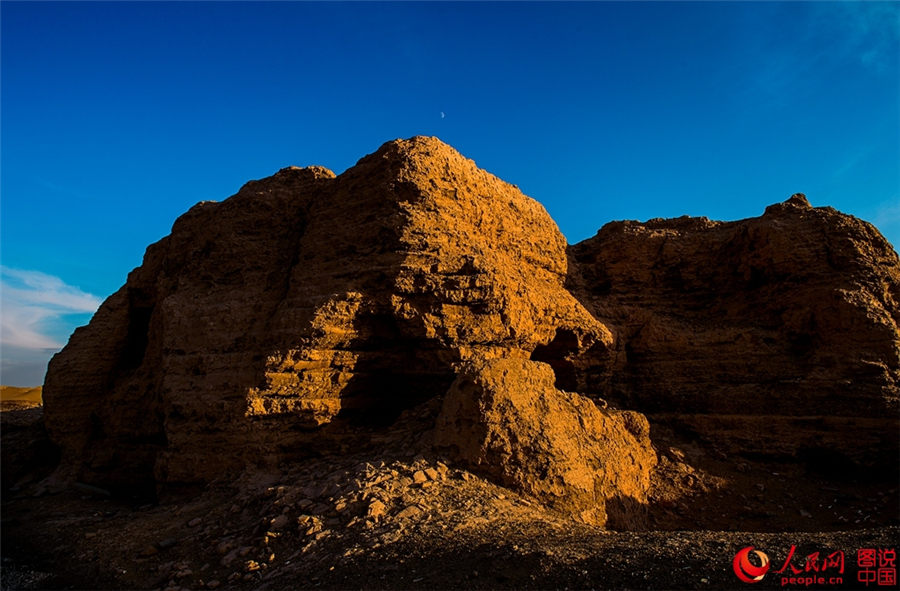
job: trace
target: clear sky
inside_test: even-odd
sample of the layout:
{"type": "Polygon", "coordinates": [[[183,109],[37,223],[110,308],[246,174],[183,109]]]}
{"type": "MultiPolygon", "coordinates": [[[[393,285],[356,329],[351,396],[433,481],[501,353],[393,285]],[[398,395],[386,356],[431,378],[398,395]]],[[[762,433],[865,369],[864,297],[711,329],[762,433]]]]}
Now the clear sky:
{"type": "Polygon", "coordinates": [[[339,173],[387,140],[421,134],[437,136],[545,205],[571,243],[590,237],[608,220],[695,215],[730,220],[760,215],[767,205],[803,191],[814,205],[831,205],[875,223],[895,246],[900,242],[900,4],[887,2],[567,3],[87,3],[1,3],[0,261],[2,265],[2,383],[22,385],[41,383],[47,359],[140,262],[145,247],[168,233],[175,218],[199,200],[226,198],[248,180],[268,176],[283,166],[321,164],[339,173]]]}

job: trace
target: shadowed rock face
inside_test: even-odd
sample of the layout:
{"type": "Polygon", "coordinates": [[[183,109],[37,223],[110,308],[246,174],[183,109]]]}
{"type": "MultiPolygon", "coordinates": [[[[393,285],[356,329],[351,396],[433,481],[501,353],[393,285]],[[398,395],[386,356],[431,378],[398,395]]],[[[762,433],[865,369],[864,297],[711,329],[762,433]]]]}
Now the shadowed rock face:
{"type": "Polygon", "coordinates": [[[897,448],[898,312],[900,269],[896,254],[872,226],[829,209],[813,209],[799,196],[769,208],[762,218],[729,223],[692,219],[610,223],[590,240],[570,248],[542,206],[432,137],[389,142],[338,177],[321,167],[283,169],[270,178],[251,182],[223,203],[201,202],[176,221],[170,235],[148,248],[142,264],[50,363],[44,389],[46,428],[62,452],[59,476],[105,486],[129,488],[208,481],[255,464],[272,465],[313,453],[338,452],[348,444],[342,437],[364,429],[389,431],[398,414],[425,401],[445,397],[434,435],[437,445],[457,460],[593,523],[637,521],[656,459],[642,414],[598,409],[589,397],[603,397],[621,408],[675,418],[698,434],[741,451],[794,455],[840,453],[854,461],[889,467],[897,448]],[[854,450],[881,444],[886,452],[864,458],[854,450]]]}
{"type": "Polygon", "coordinates": [[[733,222],[717,222],[702,218],[609,223],[594,237],[571,247],[570,290],[615,333],[614,362],[582,356],[572,362],[581,367],[579,390],[598,393],[625,407],[676,420],[716,442],[771,455],[839,453],[867,466],[896,466],[898,401],[900,387],[900,268],[896,253],[872,225],[829,208],[812,208],[800,193],[783,203],[770,206],[762,217],[733,222]]]}

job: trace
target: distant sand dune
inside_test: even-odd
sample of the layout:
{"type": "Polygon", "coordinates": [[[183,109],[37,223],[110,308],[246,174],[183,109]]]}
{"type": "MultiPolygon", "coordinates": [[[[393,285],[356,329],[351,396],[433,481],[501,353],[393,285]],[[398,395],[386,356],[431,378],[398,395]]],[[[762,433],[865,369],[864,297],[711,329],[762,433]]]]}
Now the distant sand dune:
{"type": "Polygon", "coordinates": [[[5,409],[28,407],[42,405],[42,386],[31,387],[0,386],[0,401],[5,409]]]}

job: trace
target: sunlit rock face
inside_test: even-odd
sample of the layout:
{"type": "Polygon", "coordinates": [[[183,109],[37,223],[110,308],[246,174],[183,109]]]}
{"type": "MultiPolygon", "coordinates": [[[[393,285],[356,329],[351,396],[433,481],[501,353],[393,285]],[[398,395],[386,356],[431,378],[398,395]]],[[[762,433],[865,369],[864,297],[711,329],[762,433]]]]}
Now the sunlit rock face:
{"type": "Polygon", "coordinates": [[[311,455],[336,454],[389,437],[398,415],[423,405],[437,410],[415,439],[503,484],[520,489],[585,522],[633,527],[641,521],[656,462],[652,424],[666,422],[727,452],[763,455],[842,469],[896,469],[898,388],[900,377],[900,263],[891,247],[871,225],[827,208],[812,208],[801,195],[770,207],[762,217],[730,223],[695,218],[608,223],[595,237],[570,248],[544,207],[434,138],[416,137],[387,143],[339,176],[321,167],[283,169],[271,177],[248,183],[224,202],[201,202],[175,221],[171,234],[148,248],[143,262],[50,363],[43,393],[47,430],[63,453],[57,476],[126,491],[214,481],[253,466],[278,466],[311,455]]]}
{"type": "Polygon", "coordinates": [[[246,462],[279,460],[316,443],[317,433],[339,418],[387,424],[403,410],[445,392],[455,378],[457,364],[473,358],[528,357],[536,347],[551,343],[558,332],[574,336],[571,351],[607,348],[613,337],[564,287],[567,272],[566,241],[542,206],[432,137],[389,142],[337,178],[324,168],[283,169],[271,178],[250,182],[224,203],[201,202],[175,222],[171,235],[148,248],[143,263],[51,363],[45,389],[48,428],[65,452],[64,462],[84,479],[121,483],[202,481],[246,462]]]}

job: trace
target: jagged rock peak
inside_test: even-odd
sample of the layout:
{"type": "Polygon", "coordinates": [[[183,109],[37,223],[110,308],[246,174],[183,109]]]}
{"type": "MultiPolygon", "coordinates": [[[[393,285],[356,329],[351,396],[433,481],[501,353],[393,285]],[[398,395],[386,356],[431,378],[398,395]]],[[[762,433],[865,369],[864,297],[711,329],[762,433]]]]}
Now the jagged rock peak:
{"type": "Polygon", "coordinates": [[[325,167],[317,165],[313,165],[306,167],[301,167],[292,165],[281,169],[275,175],[292,174],[302,174],[310,176],[313,178],[334,178],[337,176],[331,170],[325,167]]]}
{"type": "Polygon", "coordinates": [[[771,215],[776,214],[801,212],[814,209],[804,193],[796,193],[783,202],[774,204],[769,206],[765,209],[765,213],[771,215]]]}
{"type": "Polygon", "coordinates": [[[811,208],[812,207],[805,194],[801,193],[794,193],[786,202],[786,203],[801,207],[811,208]]]}

